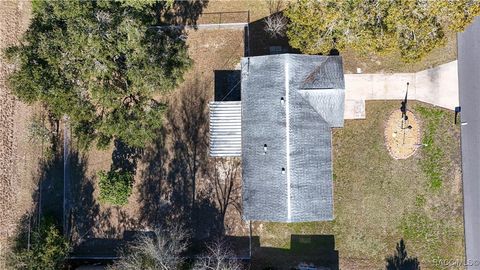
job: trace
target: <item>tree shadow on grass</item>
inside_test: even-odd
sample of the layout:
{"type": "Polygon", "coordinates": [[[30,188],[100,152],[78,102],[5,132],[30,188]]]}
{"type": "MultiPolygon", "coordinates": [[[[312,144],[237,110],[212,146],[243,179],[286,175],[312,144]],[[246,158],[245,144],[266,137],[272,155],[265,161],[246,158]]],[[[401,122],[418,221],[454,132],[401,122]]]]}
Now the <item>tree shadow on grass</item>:
{"type": "Polygon", "coordinates": [[[409,257],[407,253],[405,244],[403,239],[401,239],[399,243],[396,244],[396,250],[394,254],[386,258],[386,270],[420,270],[420,263],[417,258],[413,257],[409,257]]]}
{"type": "Polygon", "coordinates": [[[165,163],[168,156],[167,150],[165,148],[165,130],[163,127],[158,131],[157,139],[143,151],[142,162],[147,165],[142,169],[141,174],[142,180],[138,186],[138,190],[140,194],[137,201],[139,203],[141,211],[139,215],[139,219],[141,223],[145,224],[149,227],[153,227],[160,226],[169,215],[169,188],[164,181],[166,172],[165,169],[165,163]]]}
{"type": "Polygon", "coordinates": [[[70,237],[73,247],[72,256],[115,256],[117,248],[122,245],[125,232],[135,225],[135,221],[120,207],[102,207],[95,197],[95,188],[94,176],[87,176],[87,157],[74,151],[70,153],[71,181],[71,208],[69,211],[70,237]]]}
{"type": "MultiPolygon", "coordinates": [[[[63,165],[63,157],[59,152],[55,152],[54,156],[49,159],[41,159],[39,166],[39,173],[37,181],[38,185],[36,190],[32,194],[34,205],[29,212],[25,213],[17,224],[13,238],[13,251],[17,251],[29,248],[30,243],[33,233],[38,232],[41,224],[48,220],[48,222],[54,224],[61,232],[63,228],[63,165]]],[[[8,257],[12,254],[7,254],[7,262],[10,258],[8,257]]]]}
{"type": "Polygon", "coordinates": [[[72,197],[71,222],[71,226],[72,236],[75,241],[82,241],[82,239],[87,238],[93,233],[92,231],[97,227],[108,228],[106,234],[113,233],[110,224],[108,223],[111,213],[108,211],[101,213],[99,204],[94,197],[94,186],[93,177],[87,177],[87,158],[77,152],[73,152],[70,157],[71,171],[71,193],[72,197]]]}
{"type": "MultiPolygon", "coordinates": [[[[249,23],[247,29],[248,33],[247,38],[249,39],[245,39],[245,47],[248,48],[249,46],[249,55],[245,56],[254,56],[274,54],[285,53],[292,53],[297,54],[302,53],[297,49],[295,49],[290,46],[288,36],[286,35],[273,37],[265,31],[265,19],[268,17],[265,17],[249,23]]],[[[274,16],[283,16],[283,11],[272,14],[274,16]]]]}
{"type": "Polygon", "coordinates": [[[335,236],[331,235],[324,235],[292,234],[290,237],[290,248],[283,248],[268,246],[262,246],[261,241],[259,236],[253,236],[250,238],[247,236],[225,236],[225,240],[234,252],[240,258],[250,258],[250,253],[249,247],[251,244],[251,251],[250,266],[248,269],[256,270],[275,269],[319,269],[339,270],[339,253],[336,249],[335,244],[335,236]]]}
{"type": "MultiPolygon", "coordinates": [[[[40,227],[47,225],[55,225],[61,235],[64,228],[63,217],[64,188],[63,161],[63,153],[57,148],[58,144],[58,137],[52,137],[52,147],[51,152],[53,155],[49,157],[44,157],[40,159],[37,176],[34,181],[38,184],[32,195],[32,200],[34,204],[30,211],[24,214],[21,218],[15,229],[15,233],[13,239],[13,251],[17,251],[29,249],[34,240],[34,234],[37,233],[37,245],[39,240],[38,235],[41,231],[40,227]]],[[[7,254],[8,258],[11,254],[7,254]]]]}
{"type": "Polygon", "coordinates": [[[225,225],[227,216],[227,212],[241,215],[242,210],[241,199],[241,177],[240,172],[241,163],[240,159],[234,157],[226,158],[220,158],[218,157],[210,160],[207,174],[205,195],[215,202],[218,213],[217,230],[222,236],[225,232],[225,225]]]}
{"type": "Polygon", "coordinates": [[[158,139],[144,151],[142,162],[147,165],[142,172],[143,181],[139,186],[140,195],[139,202],[142,210],[141,221],[152,227],[157,227],[167,222],[183,222],[196,238],[207,237],[211,234],[210,230],[217,230],[217,224],[206,224],[213,220],[217,223],[219,213],[209,194],[198,193],[202,188],[204,178],[206,174],[208,162],[208,100],[212,85],[196,76],[195,79],[185,84],[170,101],[170,105],[166,114],[164,127],[158,131],[158,139]]]}
{"type": "Polygon", "coordinates": [[[119,140],[114,140],[114,149],[112,153],[112,161],[111,170],[116,171],[114,170],[119,170],[130,173],[134,175],[136,171],[137,167],[137,161],[141,153],[140,149],[133,147],[131,147],[119,140]]]}
{"type": "Polygon", "coordinates": [[[60,225],[62,224],[63,216],[63,190],[64,186],[63,177],[63,155],[57,152],[51,159],[42,161],[41,160],[37,194],[34,194],[34,198],[37,196],[38,207],[36,215],[38,215],[37,220],[38,222],[42,216],[49,216],[55,220],[60,225]]]}

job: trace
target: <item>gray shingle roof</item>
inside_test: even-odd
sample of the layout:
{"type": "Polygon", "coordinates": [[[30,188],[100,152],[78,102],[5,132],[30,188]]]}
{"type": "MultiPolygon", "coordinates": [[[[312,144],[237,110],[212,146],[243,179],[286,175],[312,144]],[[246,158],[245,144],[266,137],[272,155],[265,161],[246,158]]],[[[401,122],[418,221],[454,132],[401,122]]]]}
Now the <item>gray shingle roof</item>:
{"type": "Polygon", "coordinates": [[[316,56],[284,54],[253,57],[242,59],[242,149],[243,175],[243,205],[244,219],[287,222],[333,220],[333,194],[331,148],[331,127],[343,127],[344,83],[341,56],[316,56]],[[267,152],[263,151],[267,144],[267,152]]]}

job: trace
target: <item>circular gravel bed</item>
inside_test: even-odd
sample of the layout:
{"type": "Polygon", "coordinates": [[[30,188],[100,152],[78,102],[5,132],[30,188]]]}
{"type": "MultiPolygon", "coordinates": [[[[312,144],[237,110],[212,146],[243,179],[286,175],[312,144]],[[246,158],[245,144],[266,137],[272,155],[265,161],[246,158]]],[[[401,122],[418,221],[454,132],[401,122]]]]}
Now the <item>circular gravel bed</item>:
{"type": "Polygon", "coordinates": [[[411,111],[407,111],[408,120],[404,122],[402,127],[402,114],[400,110],[395,110],[390,115],[386,123],[384,136],[386,146],[391,156],[396,159],[406,159],[414,154],[421,144],[420,131],[420,126],[419,122],[411,111]]]}

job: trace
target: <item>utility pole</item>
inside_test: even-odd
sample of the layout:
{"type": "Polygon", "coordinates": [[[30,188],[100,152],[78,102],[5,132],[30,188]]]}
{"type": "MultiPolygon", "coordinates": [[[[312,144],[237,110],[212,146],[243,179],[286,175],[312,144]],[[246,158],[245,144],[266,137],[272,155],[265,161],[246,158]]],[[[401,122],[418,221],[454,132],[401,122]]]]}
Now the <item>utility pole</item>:
{"type": "Polygon", "coordinates": [[[407,106],[408,92],[409,82],[407,82],[407,88],[404,100],[401,103],[401,108],[400,108],[402,115],[401,129],[403,130],[403,144],[405,144],[406,129],[410,129],[413,127],[409,125],[407,125],[408,121],[407,110],[407,106]]]}

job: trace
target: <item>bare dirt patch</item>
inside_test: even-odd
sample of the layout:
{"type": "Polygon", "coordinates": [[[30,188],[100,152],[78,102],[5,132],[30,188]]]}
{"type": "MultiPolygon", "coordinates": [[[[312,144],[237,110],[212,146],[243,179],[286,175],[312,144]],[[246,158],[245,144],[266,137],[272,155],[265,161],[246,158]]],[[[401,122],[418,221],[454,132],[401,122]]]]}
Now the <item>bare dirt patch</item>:
{"type": "Polygon", "coordinates": [[[415,115],[410,111],[406,112],[407,120],[403,120],[401,110],[395,110],[386,121],[385,130],[385,144],[391,156],[396,159],[406,159],[413,155],[420,145],[420,128],[419,123],[416,119],[415,115]]]}

